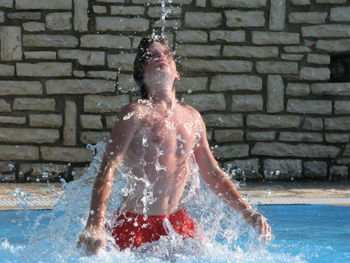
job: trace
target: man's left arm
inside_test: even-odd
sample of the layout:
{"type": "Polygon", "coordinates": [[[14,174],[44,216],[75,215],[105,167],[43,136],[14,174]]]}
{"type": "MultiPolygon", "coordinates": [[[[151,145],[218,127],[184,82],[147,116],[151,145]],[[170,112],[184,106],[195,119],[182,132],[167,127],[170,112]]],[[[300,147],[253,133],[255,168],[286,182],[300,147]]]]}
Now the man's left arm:
{"type": "Polygon", "coordinates": [[[271,229],[267,222],[266,218],[261,214],[253,210],[247,202],[243,200],[243,199],[230,177],[224,172],[220,168],[211,151],[207,140],[205,124],[202,119],[201,122],[202,129],[198,144],[198,145],[194,152],[197,163],[199,167],[200,173],[204,180],[209,186],[214,193],[233,208],[241,212],[246,221],[254,226],[259,228],[259,235],[263,237],[266,241],[270,241],[271,237],[271,229]]]}

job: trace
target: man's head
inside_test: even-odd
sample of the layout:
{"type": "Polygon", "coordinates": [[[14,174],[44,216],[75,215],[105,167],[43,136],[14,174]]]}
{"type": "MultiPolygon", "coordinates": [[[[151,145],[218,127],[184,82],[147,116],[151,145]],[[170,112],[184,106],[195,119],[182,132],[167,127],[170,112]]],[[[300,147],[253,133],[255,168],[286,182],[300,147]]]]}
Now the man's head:
{"type": "Polygon", "coordinates": [[[156,77],[161,73],[167,74],[169,76],[174,78],[174,80],[179,79],[179,75],[176,69],[176,66],[174,58],[170,49],[168,46],[167,42],[164,38],[156,37],[143,37],[138,46],[137,54],[134,63],[134,72],[133,76],[135,81],[141,90],[141,98],[148,98],[146,83],[150,81],[152,77],[156,77]]]}

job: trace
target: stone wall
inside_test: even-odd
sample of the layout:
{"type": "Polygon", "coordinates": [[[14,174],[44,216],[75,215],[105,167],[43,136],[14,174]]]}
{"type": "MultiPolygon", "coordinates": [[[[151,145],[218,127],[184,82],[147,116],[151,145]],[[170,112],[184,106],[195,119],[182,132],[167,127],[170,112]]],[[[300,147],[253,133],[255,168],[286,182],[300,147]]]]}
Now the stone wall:
{"type": "Polygon", "coordinates": [[[162,8],[158,0],[0,0],[0,181],[38,181],[62,177],[70,179],[80,176],[83,168],[92,160],[93,152],[85,145],[108,140],[109,133],[120,107],[137,98],[135,85],[132,79],[132,65],[136,48],[141,36],[163,26],[178,57],[183,79],[176,84],[182,99],[199,110],[207,123],[209,139],[216,157],[227,167],[237,168],[236,173],[247,178],[274,179],[347,179],[350,160],[350,83],[330,81],[330,59],[332,55],[350,53],[350,0],[173,0],[165,25],[161,19],[162,8]]]}

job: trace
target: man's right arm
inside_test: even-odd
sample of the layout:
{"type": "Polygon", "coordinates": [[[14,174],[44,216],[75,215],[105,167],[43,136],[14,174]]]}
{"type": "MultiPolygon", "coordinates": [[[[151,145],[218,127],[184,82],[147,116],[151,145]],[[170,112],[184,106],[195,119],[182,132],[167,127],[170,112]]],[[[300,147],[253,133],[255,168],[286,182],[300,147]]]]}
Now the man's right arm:
{"type": "MultiPolygon", "coordinates": [[[[137,119],[138,112],[137,105],[131,104],[124,107],[118,116],[118,120],[111,132],[109,143],[107,145],[98,175],[97,176],[93,187],[90,211],[86,226],[84,231],[80,238],[79,244],[85,243],[86,249],[92,253],[96,253],[98,249],[94,249],[94,245],[89,243],[98,239],[97,236],[104,233],[104,224],[105,214],[113,183],[115,173],[123,160],[127,151],[129,145],[139,125],[139,121],[137,119]],[[95,238],[91,241],[91,236],[95,236],[95,238]]],[[[103,242],[100,238],[99,243],[103,242]]],[[[102,244],[97,246],[98,247],[102,246],[102,244]]]]}

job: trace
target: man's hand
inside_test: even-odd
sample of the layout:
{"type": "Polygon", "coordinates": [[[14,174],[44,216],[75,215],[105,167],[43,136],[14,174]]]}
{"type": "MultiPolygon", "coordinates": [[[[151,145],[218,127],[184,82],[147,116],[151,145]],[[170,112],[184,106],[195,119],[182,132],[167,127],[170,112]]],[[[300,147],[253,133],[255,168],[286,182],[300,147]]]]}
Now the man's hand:
{"type": "Polygon", "coordinates": [[[268,223],[267,224],[267,219],[261,214],[250,209],[247,210],[243,212],[243,214],[244,217],[247,221],[249,223],[254,227],[259,229],[259,236],[266,242],[270,242],[271,240],[271,229],[268,223]]]}
{"type": "Polygon", "coordinates": [[[105,233],[102,229],[102,231],[93,231],[85,229],[81,234],[79,237],[78,246],[78,248],[82,248],[88,256],[89,255],[97,254],[99,250],[105,247],[106,241],[105,237],[105,233]]]}

